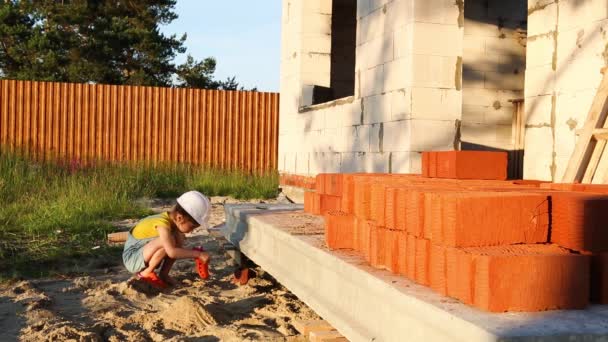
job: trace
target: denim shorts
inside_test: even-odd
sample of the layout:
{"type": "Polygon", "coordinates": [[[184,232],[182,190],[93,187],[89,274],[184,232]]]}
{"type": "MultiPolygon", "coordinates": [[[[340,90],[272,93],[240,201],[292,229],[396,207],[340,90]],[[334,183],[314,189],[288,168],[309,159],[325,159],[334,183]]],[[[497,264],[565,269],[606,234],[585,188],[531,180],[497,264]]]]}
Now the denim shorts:
{"type": "Polygon", "coordinates": [[[132,273],[137,273],[141,271],[147,267],[144,259],[143,250],[144,246],[155,238],[138,239],[133,236],[131,231],[129,231],[128,237],[124,247],[123,254],[123,262],[127,270],[132,273]]]}

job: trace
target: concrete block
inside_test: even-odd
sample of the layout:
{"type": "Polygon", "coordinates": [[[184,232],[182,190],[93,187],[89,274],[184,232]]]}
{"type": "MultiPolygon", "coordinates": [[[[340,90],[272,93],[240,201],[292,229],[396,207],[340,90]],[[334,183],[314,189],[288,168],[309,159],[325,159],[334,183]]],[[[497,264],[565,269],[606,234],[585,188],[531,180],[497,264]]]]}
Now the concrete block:
{"type": "Polygon", "coordinates": [[[525,72],[525,86],[524,90],[526,98],[534,96],[545,95],[551,94],[555,89],[555,85],[556,75],[551,65],[547,65],[541,66],[527,68],[525,72]]]}
{"type": "Polygon", "coordinates": [[[370,4],[370,9],[371,11],[375,11],[379,9],[383,9],[384,5],[391,1],[389,0],[369,0],[370,4]]]}
{"type": "Polygon", "coordinates": [[[327,54],[331,53],[331,35],[321,35],[307,36],[309,35],[301,37],[301,51],[314,52],[327,54]]]}
{"type": "Polygon", "coordinates": [[[287,173],[291,173],[295,174],[296,170],[296,155],[295,153],[287,152],[289,153],[284,153],[282,156],[282,170],[280,171],[287,173]]]}
{"type": "Polygon", "coordinates": [[[389,171],[392,173],[421,173],[421,153],[417,152],[391,152],[391,167],[389,171]]]}
{"type": "Polygon", "coordinates": [[[482,124],[467,122],[463,122],[461,128],[461,141],[466,142],[483,145],[489,147],[496,148],[500,148],[505,146],[510,147],[511,145],[511,126],[494,125],[483,123],[482,124]]]}
{"type": "Polygon", "coordinates": [[[523,70],[515,69],[514,71],[505,73],[506,72],[485,72],[484,87],[487,89],[519,90],[523,90],[525,82],[523,70]]]}
{"type": "Polygon", "coordinates": [[[357,18],[360,20],[364,17],[370,14],[370,1],[368,0],[357,0],[357,18]]]}
{"type": "Polygon", "coordinates": [[[373,11],[368,15],[362,18],[358,21],[359,25],[360,32],[358,44],[362,44],[371,40],[377,36],[382,36],[384,27],[385,18],[385,14],[381,11],[373,11]]]}
{"type": "Polygon", "coordinates": [[[462,99],[463,104],[469,105],[492,106],[496,106],[496,102],[497,100],[500,107],[512,107],[513,105],[508,101],[510,100],[523,98],[523,92],[519,91],[484,89],[463,89],[462,93],[463,101],[462,99]]]}
{"type": "Polygon", "coordinates": [[[332,0],[308,0],[302,2],[302,8],[304,13],[317,14],[332,14],[332,0]]]}
{"type": "Polygon", "coordinates": [[[383,152],[383,138],[384,130],[383,132],[384,123],[379,123],[370,125],[370,152],[376,153],[383,152]]]}
{"type": "Polygon", "coordinates": [[[400,89],[392,92],[387,95],[391,97],[391,121],[401,120],[405,119],[410,118],[412,111],[412,90],[400,89]]]}
{"type": "MultiPolygon", "coordinates": [[[[311,52],[305,52],[301,53],[300,69],[301,73],[321,73],[330,72],[331,62],[331,56],[329,53],[311,52]]],[[[317,83],[309,83],[309,84],[321,85],[317,83]]]]}
{"type": "Polygon", "coordinates": [[[410,142],[411,144],[411,130],[412,130],[410,126],[411,120],[402,120],[400,121],[396,121],[388,122],[384,123],[383,128],[383,134],[382,141],[383,151],[411,151],[410,142]]]}
{"type": "MultiPolygon", "coordinates": [[[[489,54],[511,55],[525,56],[527,52],[526,42],[519,39],[511,38],[484,37],[485,45],[485,52],[489,54]]],[[[465,41],[469,37],[465,36],[465,41]]]]}
{"type": "Polygon", "coordinates": [[[414,32],[414,24],[408,24],[395,30],[394,35],[394,53],[395,59],[411,56],[413,50],[414,32]]]}
{"type": "Polygon", "coordinates": [[[328,152],[321,153],[311,154],[311,164],[313,156],[316,160],[316,165],[319,170],[324,173],[336,173],[340,172],[341,166],[341,153],[328,152]]]}
{"type": "Polygon", "coordinates": [[[344,152],[370,152],[370,143],[371,125],[361,125],[359,126],[346,127],[341,129],[341,134],[343,141],[342,145],[344,152]]]}
{"type": "Polygon", "coordinates": [[[454,121],[426,120],[409,120],[410,144],[409,151],[431,151],[450,150],[454,149],[454,143],[456,132],[456,126],[454,121]],[[429,134],[428,132],[433,132],[433,134],[429,134]]]}
{"type": "Polygon", "coordinates": [[[564,156],[571,156],[576,144],[577,138],[576,131],[576,127],[569,124],[566,118],[560,118],[562,117],[556,119],[555,130],[555,144],[554,148],[557,154],[564,156]]]}
{"type": "Polygon", "coordinates": [[[379,94],[383,91],[384,77],[384,66],[381,65],[368,70],[364,70],[362,74],[361,85],[360,83],[361,91],[360,97],[366,97],[379,94]]]}
{"type": "Polygon", "coordinates": [[[384,66],[384,81],[381,89],[385,92],[390,92],[398,89],[402,89],[407,87],[410,83],[411,59],[405,58],[400,58],[387,63],[384,66]]]}
{"type": "Polygon", "coordinates": [[[583,27],[589,23],[601,20],[608,19],[608,2],[599,0],[583,1],[570,0],[566,1],[559,1],[559,18],[558,27],[559,31],[583,27]],[[563,20],[563,18],[567,18],[567,20],[563,20]]]}
{"type": "Polygon", "coordinates": [[[533,67],[551,65],[553,62],[555,46],[555,41],[553,35],[541,35],[539,36],[531,37],[527,40],[526,63],[526,67],[529,68],[533,67]]]}
{"type": "Polygon", "coordinates": [[[363,100],[361,99],[354,100],[344,108],[344,116],[343,120],[344,126],[359,125],[363,123],[363,105],[362,107],[363,100]]]}
{"type": "Polygon", "coordinates": [[[456,25],[433,24],[427,23],[416,23],[414,26],[414,34],[413,53],[416,54],[446,56],[462,56],[463,36],[463,30],[456,25]]]}
{"type": "Polygon", "coordinates": [[[462,103],[462,91],[451,89],[423,88],[415,87],[412,90],[412,113],[411,117],[415,119],[427,119],[450,120],[461,119],[462,103]]]}
{"type": "MultiPolygon", "coordinates": [[[[300,84],[311,85],[315,85],[325,87],[330,87],[330,73],[328,68],[327,71],[311,72],[303,72],[299,74],[300,78],[300,84]]],[[[313,68],[311,65],[307,68],[313,68]]]]}
{"type": "Polygon", "coordinates": [[[379,66],[394,59],[393,46],[393,35],[388,35],[386,36],[378,36],[362,45],[360,50],[362,58],[361,68],[367,69],[379,66]]]}
{"type": "Polygon", "coordinates": [[[303,13],[302,18],[302,25],[296,29],[296,33],[299,33],[304,35],[309,34],[324,34],[331,35],[331,14],[327,14],[315,13],[310,12],[308,13],[303,13]]]}
{"type": "Polygon", "coordinates": [[[339,173],[340,172],[343,173],[366,172],[366,167],[365,162],[366,154],[370,152],[357,152],[355,153],[344,153],[341,155],[342,161],[339,173]]]}
{"type": "Polygon", "coordinates": [[[488,37],[479,36],[463,35],[462,41],[463,50],[463,54],[464,58],[468,59],[472,56],[482,55],[486,53],[486,41],[488,37]]]}
{"type": "Polygon", "coordinates": [[[558,63],[558,65],[555,79],[556,85],[556,90],[560,92],[569,92],[583,90],[597,89],[602,79],[601,69],[605,64],[604,60],[599,56],[597,57],[591,57],[587,58],[583,57],[558,63]]]}
{"type": "Polygon", "coordinates": [[[556,99],[556,118],[557,122],[564,122],[575,129],[582,128],[587,117],[593,100],[597,91],[593,89],[591,90],[586,90],[559,94],[556,99]]]}
{"type": "Polygon", "coordinates": [[[391,120],[390,96],[385,94],[386,95],[376,95],[367,97],[363,99],[364,108],[363,123],[367,124],[385,122],[391,120]]]}
{"type": "Polygon", "coordinates": [[[457,3],[449,0],[429,0],[425,1],[414,1],[414,20],[417,22],[444,24],[458,25],[458,22],[460,11],[457,3]]]}
{"type": "Polygon", "coordinates": [[[485,71],[472,69],[468,63],[463,65],[462,72],[462,89],[485,89],[485,71]]]}
{"type": "Polygon", "coordinates": [[[551,180],[551,167],[553,163],[552,158],[553,135],[551,127],[529,127],[526,129],[525,140],[525,152],[526,150],[524,161],[524,177],[528,179],[551,180]]]}
{"type": "Polygon", "coordinates": [[[296,164],[295,173],[298,174],[309,174],[309,160],[310,156],[308,152],[299,152],[297,153],[296,154],[296,164]]]}
{"type": "Polygon", "coordinates": [[[425,55],[413,55],[412,72],[412,86],[421,87],[456,88],[456,84],[460,82],[460,73],[456,72],[458,64],[458,59],[454,57],[431,56],[425,55]]]}
{"type": "Polygon", "coordinates": [[[389,163],[390,157],[390,153],[385,152],[383,153],[368,153],[365,160],[366,164],[366,172],[381,173],[388,173],[389,163]]]}
{"type": "MultiPolygon", "coordinates": [[[[462,121],[469,123],[485,123],[485,115],[488,107],[476,105],[463,105],[462,112],[462,121]]],[[[470,89],[465,89],[466,91],[470,89]]]]}
{"type": "Polygon", "coordinates": [[[527,22],[528,24],[528,37],[545,34],[555,31],[557,26],[558,9],[556,3],[552,3],[545,6],[542,5],[532,10],[529,9],[527,22]]]}
{"type": "Polygon", "coordinates": [[[414,0],[394,0],[388,2],[385,7],[386,7],[386,14],[384,30],[385,34],[396,30],[404,26],[413,22],[413,14],[414,0]]]}

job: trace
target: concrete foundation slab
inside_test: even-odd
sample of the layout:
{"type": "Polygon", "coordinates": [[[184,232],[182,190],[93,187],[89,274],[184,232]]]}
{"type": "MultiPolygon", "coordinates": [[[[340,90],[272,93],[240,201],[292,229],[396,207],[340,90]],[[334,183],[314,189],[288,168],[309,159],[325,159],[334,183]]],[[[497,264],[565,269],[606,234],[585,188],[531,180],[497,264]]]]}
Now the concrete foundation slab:
{"type": "Polygon", "coordinates": [[[608,341],[608,306],[590,306],[587,310],[492,314],[481,311],[435,293],[402,277],[395,276],[387,272],[371,268],[361,256],[351,251],[329,251],[325,245],[323,235],[323,219],[283,205],[269,210],[246,207],[240,208],[233,206],[227,208],[227,217],[239,218],[239,224],[227,224],[222,233],[233,243],[236,237],[240,237],[237,243],[243,253],[273,276],[351,341],[571,341],[608,341]]]}

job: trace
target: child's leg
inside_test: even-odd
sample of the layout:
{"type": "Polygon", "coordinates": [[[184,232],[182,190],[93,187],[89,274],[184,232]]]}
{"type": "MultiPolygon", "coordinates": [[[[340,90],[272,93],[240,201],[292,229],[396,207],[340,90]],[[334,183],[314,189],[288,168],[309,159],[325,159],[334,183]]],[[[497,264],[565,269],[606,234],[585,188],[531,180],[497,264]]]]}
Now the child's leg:
{"type": "MultiPolygon", "coordinates": [[[[169,273],[176,260],[167,256],[166,256],[162,265],[159,275],[162,279],[171,284],[174,285],[177,283],[174,279],[169,276],[169,273]]],[[[184,241],[181,234],[175,234],[174,238],[175,247],[182,248],[184,241]]]]}
{"type": "Polygon", "coordinates": [[[143,251],[144,260],[147,266],[147,267],[139,273],[145,277],[154,271],[160,264],[166,256],[166,253],[159,238],[157,238],[148,243],[144,246],[143,251]]]}

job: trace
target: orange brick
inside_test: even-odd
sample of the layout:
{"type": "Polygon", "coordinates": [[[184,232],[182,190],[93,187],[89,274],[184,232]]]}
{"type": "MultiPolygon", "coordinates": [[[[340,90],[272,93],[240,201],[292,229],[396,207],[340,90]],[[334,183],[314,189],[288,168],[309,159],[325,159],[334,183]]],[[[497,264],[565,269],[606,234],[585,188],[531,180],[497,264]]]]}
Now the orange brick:
{"type": "Polygon", "coordinates": [[[387,268],[386,257],[386,249],[388,230],[383,227],[375,227],[371,230],[370,253],[370,263],[372,267],[378,268],[382,269],[387,268]]]}
{"type": "Polygon", "coordinates": [[[448,192],[440,194],[442,215],[441,238],[433,236],[433,242],[447,246],[454,247],[494,246],[507,244],[526,243],[543,243],[548,241],[549,207],[548,197],[544,194],[500,192],[491,192],[459,193],[448,192]]]}
{"type": "Polygon", "coordinates": [[[304,211],[308,213],[314,214],[314,196],[315,192],[311,191],[305,191],[304,194],[304,211]]]}
{"type": "Polygon", "coordinates": [[[423,208],[423,216],[424,218],[422,224],[422,236],[427,239],[437,239],[441,239],[442,212],[441,207],[441,197],[436,194],[438,193],[427,192],[422,195],[424,205],[423,208]]]}
{"type": "Polygon", "coordinates": [[[397,198],[397,193],[398,189],[393,187],[387,187],[385,193],[385,226],[390,229],[396,229],[396,220],[398,199],[397,198]]]}
{"type": "Polygon", "coordinates": [[[321,174],[317,174],[315,178],[316,190],[317,193],[320,194],[326,194],[325,189],[325,180],[326,174],[322,174],[321,172],[321,174]]]}
{"type": "Polygon", "coordinates": [[[343,190],[343,174],[336,173],[332,174],[326,174],[324,179],[325,183],[324,190],[326,194],[334,196],[342,196],[343,190]]]}
{"type": "Polygon", "coordinates": [[[437,177],[437,153],[432,151],[430,152],[422,152],[428,154],[428,164],[429,166],[428,177],[437,177]]]}
{"type": "Polygon", "coordinates": [[[447,295],[447,280],[446,273],[447,275],[446,260],[446,248],[439,245],[431,244],[430,251],[429,279],[429,283],[431,288],[438,293],[443,295],[447,295]]]}
{"type": "Polygon", "coordinates": [[[591,285],[591,302],[599,304],[608,304],[608,253],[599,253],[592,256],[591,263],[591,279],[590,277],[591,285]]]}
{"type": "Polygon", "coordinates": [[[325,237],[328,248],[333,249],[352,249],[354,245],[354,235],[353,233],[355,221],[355,217],[339,211],[329,211],[324,215],[325,219],[325,237]]]}
{"type": "Polygon", "coordinates": [[[311,213],[315,215],[321,215],[321,195],[315,192],[312,196],[312,211],[311,213]]]}
{"type": "Polygon", "coordinates": [[[387,185],[380,183],[372,183],[370,190],[370,218],[376,222],[380,226],[385,226],[385,214],[386,206],[385,197],[385,193],[387,185]]]}
{"type": "Polygon", "coordinates": [[[403,233],[401,231],[393,230],[386,229],[385,234],[386,241],[385,252],[385,266],[391,273],[395,274],[399,274],[399,256],[400,258],[399,249],[399,233],[403,233]]]}
{"type": "Polygon", "coordinates": [[[360,225],[359,227],[360,231],[359,235],[360,239],[360,244],[361,252],[364,256],[365,260],[371,264],[371,251],[372,233],[376,228],[374,221],[364,220],[359,219],[360,225]]]}
{"type": "Polygon", "coordinates": [[[359,181],[355,180],[354,189],[354,212],[357,217],[364,219],[370,219],[371,185],[370,181],[359,181]]]}
{"type": "Polygon", "coordinates": [[[429,270],[430,248],[430,241],[426,239],[422,238],[417,238],[415,244],[415,281],[422,285],[429,286],[429,270]]]}
{"type": "Polygon", "coordinates": [[[552,196],[552,219],[551,242],[567,248],[582,251],[599,252],[608,251],[608,206],[608,196],[580,194],[578,193],[554,193],[552,196]]]}
{"type": "Polygon", "coordinates": [[[408,233],[418,237],[422,237],[424,230],[423,231],[425,217],[424,212],[424,194],[421,190],[405,189],[399,189],[403,192],[399,192],[399,199],[403,201],[404,205],[404,209],[401,209],[405,212],[404,217],[405,219],[404,228],[408,233]]]}
{"type": "Polygon", "coordinates": [[[403,276],[407,276],[407,233],[404,231],[397,231],[398,247],[398,260],[397,262],[398,274],[403,276]]]}
{"type": "Polygon", "coordinates": [[[331,211],[340,211],[341,207],[340,208],[341,202],[341,197],[337,196],[327,195],[320,195],[320,213],[324,215],[326,212],[331,211]]]}
{"type": "Polygon", "coordinates": [[[436,177],[442,178],[463,179],[496,180],[506,180],[507,176],[507,152],[475,151],[443,151],[441,152],[435,152],[436,156],[436,177]]]}
{"type": "Polygon", "coordinates": [[[555,245],[514,245],[508,246],[469,248],[464,250],[472,255],[474,267],[473,303],[477,307],[484,310],[494,312],[519,311],[540,311],[558,309],[582,309],[587,306],[589,298],[589,282],[590,260],[589,256],[573,254],[555,245]]]}
{"type": "Polygon", "coordinates": [[[416,239],[415,235],[407,234],[406,243],[406,276],[411,280],[415,280],[416,276],[416,239]]]}
{"type": "Polygon", "coordinates": [[[341,207],[342,211],[349,213],[354,213],[354,182],[353,175],[349,174],[344,174],[343,178],[342,191],[342,200],[341,207]]]}
{"type": "Polygon", "coordinates": [[[447,247],[445,250],[446,254],[446,287],[447,295],[457,299],[466,304],[471,305],[473,302],[472,286],[473,282],[473,268],[472,255],[460,249],[447,247]]]}
{"type": "Polygon", "coordinates": [[[429,177],[429,167],[430,169],[429,160],[429,153],[427,152],[423,152],[421,155],[421,161],[422,163],[421,168],[422,174],[420,174],[424,177],[429,177]]]}

